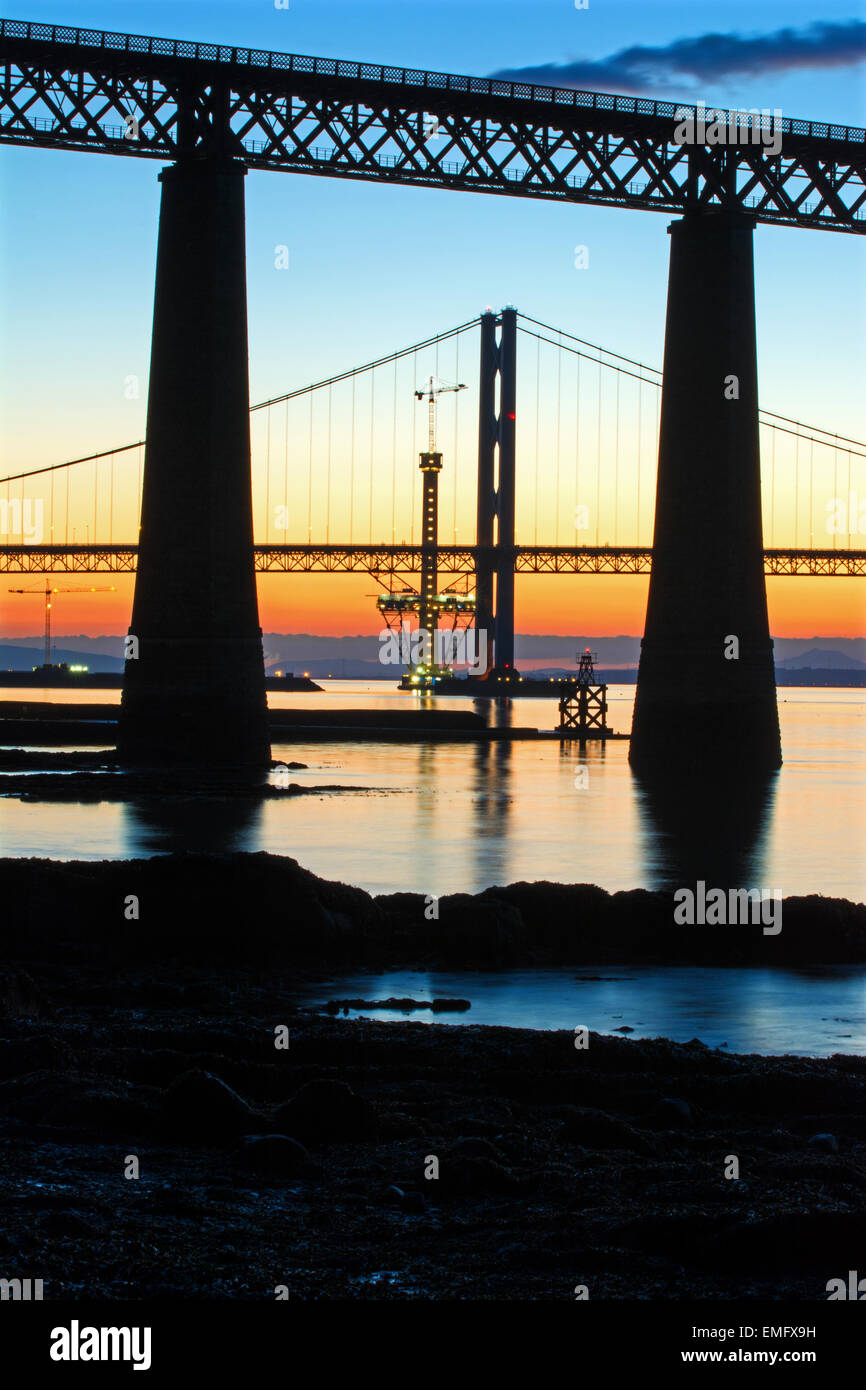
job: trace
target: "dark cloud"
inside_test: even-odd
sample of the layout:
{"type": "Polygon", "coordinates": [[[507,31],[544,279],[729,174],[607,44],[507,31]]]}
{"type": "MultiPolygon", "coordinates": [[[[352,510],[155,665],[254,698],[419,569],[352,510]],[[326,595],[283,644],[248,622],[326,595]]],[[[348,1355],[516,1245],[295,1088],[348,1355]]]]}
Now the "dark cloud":
{"type": "Polygon", "coordinates": [[[664,47],[634,46],[598,60],[576,61],[505,70],[492,74],[497,77],[537,84],[638,94],[664,89],[686,77],[704,83],[736,76],[748,77],[806,68],[828,68],[853,65],[866,59],[866,21],[852,20],[837,22],[818,21],[801,30],[785,28],[766,35],[710,34],[678,40],[664,47]]]}

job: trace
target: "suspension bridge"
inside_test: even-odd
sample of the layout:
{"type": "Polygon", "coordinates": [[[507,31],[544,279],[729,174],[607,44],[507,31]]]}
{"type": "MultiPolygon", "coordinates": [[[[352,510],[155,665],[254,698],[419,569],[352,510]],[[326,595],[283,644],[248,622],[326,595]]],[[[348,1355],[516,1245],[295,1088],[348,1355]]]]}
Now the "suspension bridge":
{"type": "MultiPolygon", "coordinates": [[[[251,406],[255,569],[263,573],[365,573],[387,587],[419,573],[423,556],[417,465],[421,428],[412,383],[430,374],[457,380],[478,356],[479,318],[334,376],[251,406]]],[[[518,313],[517,501],[513,561],[515,574],[649,574],[652,566],[652,526],[662,374],[659,370],[518,313]]],[[[136,565],[145,443],[142,439],[81,458],[6,475],[0,482],[4,543],[0,545],[0,573],[134,573],[136,565]]],[[[853,577],[866,574],[866,550],[858,549],[861,517],[849,498],[866,498],[866,445],[808,424],[761,410],[764,554],[766,575],[853,577]]],[[[479,562],[496,561],[499,546],[481,547],[475,541],[478,463],[478,385],[470,381],[467,395],[440,404],[440,441],[445,452],[437,557],[441,574],[474,580],[479,562]]]]}
{"type": "Polygon", "coordinates": [[[683,143],[678,134],[685,108],[642,99],[7,20],[0,21],[0,142],[164,160],[146,439],[79,459],[7,476],[0,504],[19,539],[0,548],[5,572],[137,572],[121,718],[121,753],[130,761],[174,759],[204,741],[223,762],[262,763],[268,756],[255,572],[369,572],[389,592],[425,571],[433,547],[439,572],[475,595],[477,623],[491,630],[497,671],[513,672],[514,573],[649,573],[651,577],[631,750],[633,765],[648,769],[717,758],[757,771],[779,765],[780,753],[764,574],[862,575],[857,499],[863,444],[758,408],[752,237],[757,222],[862,234],[866,229],[866,132],[859,128],[756,116],[777,143],[683,143]],[[511,309],[486,314],[389,356],[249,408],[243,190],[247,169],[292,172],[674,213],[664,365],[654,369],[511,309]],[[438,536],[422,535],[414,461],[420,425],[413,395],[422,375],[460,380],[470,350],[480,363],[473,389],[442,403],[439,425],[445,459],[438,536]],[[739,636],[740,660],[723,660],[725,634],[739,636]],[[37,500],[48,515],[46,535],[38,534],[37,500]]]}

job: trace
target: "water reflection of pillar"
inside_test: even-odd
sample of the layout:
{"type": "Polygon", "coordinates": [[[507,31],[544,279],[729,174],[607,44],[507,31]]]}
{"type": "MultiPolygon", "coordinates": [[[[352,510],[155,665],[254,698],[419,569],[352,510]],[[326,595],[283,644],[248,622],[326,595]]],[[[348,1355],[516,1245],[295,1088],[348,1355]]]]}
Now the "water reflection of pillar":
{"type": "MultiPolygon", "coordinates": [[[[442,880],[441,858],[435,835],[437,801],[442,789],[437,783],[437,765],[448,745],[424,741],[414,744],[416,756],[416,792],[409,803],[415,808],[415,831],[407,837],[412,846],[415,868],[413,882],[406,885],[407,889],[438,897],[455,890],[442,880]]],[[[421,702],[435,708],[435,701],[425,699],[421,702]]]]}
{"type": "Polygon", "coordinates": [[[492,700],[477,700],[472,702],[476,710],[487,718],[488,726],[492,728],[510,728],[514,725],[515,704],[510,698],[497,698],[492,700]]]}
{"type": "Polygon", "coordinates": [[[122,808],[125,852],[135,857],[144,851],[150,853],[180,852],[220,854],[257,849],[263,800],[256,798],[197,795],[195,802],[195,814],[190,816],[190,803],[186,799],[153,797],[142,801],[125,803],[122,808]]]}
{"type": "Polygon", "coordinates": [[[636,778],[646,887],[661,890],[692,886],[702,879],[708,887],[729,888],[765,887],[771,890],[785,885],[769,884],[766,878],[766,845],[778,778],[773,774],[750,778],[730,776],[680,778],[665,782],[652,778],[636,778]]]}
{"type": "MultiPolygon", "coordinates": [[[[474,746],[471,825],[475,864],[475,892],[493,883],[508,883],[514,878],[511,869],[511,846],[509,841],[513,745],[509,739],[479,743],[474,746]]],[[[502,720],[510,722],[510,712],[501,711],[502,720]]],[[[496,706],[506,703],[497,701],[496,706]]]]}

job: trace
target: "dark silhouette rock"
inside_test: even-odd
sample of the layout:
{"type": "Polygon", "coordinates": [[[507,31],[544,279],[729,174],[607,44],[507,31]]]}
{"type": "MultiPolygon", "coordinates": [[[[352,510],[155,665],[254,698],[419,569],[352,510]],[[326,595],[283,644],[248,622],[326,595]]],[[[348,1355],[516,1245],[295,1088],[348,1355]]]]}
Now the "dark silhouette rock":
{"type": "Polygon", "coordinates": [[[826,1152],[835,1153],[839,1153],[839,1143],[836,1137],[830,1133],[819,1133],[810,1137],[808,1141],[810,1147],[826,1152]]]}
{"type": "Polygon", "coordinates": [[[160,1109],[160,1118],[164,1127],[174,1134],[205,1139],[224,1138],[248,1131],[254,1122],[253,1112],[244,1100],[219,1078],[206,1071],[192,1069],[175,1079],[164,1093],[160,1109]]]}
{"type": "Polygon", "coordinates": [[[43,996],[29,974],[20,969],[4,968],[0,970],[0,1018],[7,1019],[37,1016],[43,1012],[45,1001],[43,996]]]}
{"type": "Polygon", "coordinates": [[[652,1122],[664,1128],[673,1129],[690,1127],[693,1123],[693,1111],[687,1102],[681,1098],[664,1097],[658,1100],[652,1109],[651,1118],[652,1122]]]}
{"type": "Polygon", "coordinates": [[[246,1135],[235,1155],[236,1161],[242,1168],[260,1175],[277,1178],[293,1176],[310,1169],[310,1158],[307,1149],[295,1140],[282,1134],[246,1135]]]}
{"type": "Polygon", "coordinates": [[[274,1116],[275,1127],[305,1142],[345,1142],[372,1137],[377,1130],[377,1116],[375,1110],[364,1098],[357,1095],[346,1082],[328,1079],[318,1079],[306,1083],[294,1098],[279,1107],[274,1116]]]}
{"type": "Polygon", "coordinates": [[[621,1150],[647,1154],[654,1150],[648,1137],[626,1122],[598,1110],[586,1109],[574,1109],[564,1120],[559,1135],[561,1142],[578,1144],[590,1150],[621,1150]]]}

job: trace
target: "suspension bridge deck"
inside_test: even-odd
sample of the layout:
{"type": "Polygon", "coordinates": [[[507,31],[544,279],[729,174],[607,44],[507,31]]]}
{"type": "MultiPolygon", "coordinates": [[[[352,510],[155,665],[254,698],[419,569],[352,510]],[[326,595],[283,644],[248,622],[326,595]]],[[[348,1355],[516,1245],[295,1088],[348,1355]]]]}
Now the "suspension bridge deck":
{"type": "MultiPolygon", "coordinates": [[[[255,546],[255,569],[261,573],[362,573],[371,575],[420,573],[423,548],[419,545],[363,545],[329,543],[325,544],[271,544],[255,546]]],[[[531,546],[515,546],[514,571],[519,574],[650,574],[652,566],[651,547],[610,546],[531,546]]],[[[135,545],[107,545],[1,546],[0,551],[0,573],[135,573],[139,548],[135,545]]],[[[766,576],[866,577],[866,550],[789,548],[764,550],[766,576]]],[[[474,576],[481,547],[442,545],[437,550],[440,573],[456,576],[474,576]]]]}

